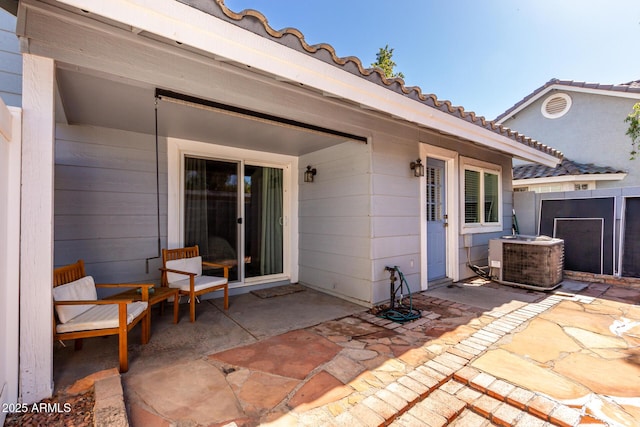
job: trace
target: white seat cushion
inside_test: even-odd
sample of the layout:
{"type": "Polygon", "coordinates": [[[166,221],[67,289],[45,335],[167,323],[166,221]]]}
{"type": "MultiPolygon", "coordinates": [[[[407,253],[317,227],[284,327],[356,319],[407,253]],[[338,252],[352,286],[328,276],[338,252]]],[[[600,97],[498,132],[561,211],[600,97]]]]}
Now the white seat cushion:
{"type": "MultiPolygon", "coordinates": [[[[91,300],[97,300],[97,293],[94,281],[92,276],[86,276],[73,282],[54,287],[52,292],[54,301],[68,301],[91,300]]],[[[65,323],[93,307],[93,305],[59,305],[55,307],[56,312],[61,323],[65,323]]]]}
{"type": "MultiPolygon", "coordinates": [[[[195,277],[194,284],[194,291],[197,292],[204,289],[215,286],[222,285],[227,283],[227,279],[223,277],[205,276],[199,276],[195,277]]],[[[182,280],[173,283],[169,283],[169,287],[173,288],[177,288],[182,291],[189,292],[190,290],[190,279],[182,280]]]]}
{"type": "MultiPolygon", "coordinates": [[[[94,305],[88,310],[63,324],[56,325],[56,329],[58,333],[74,332],[79,331],[112,328],[118,327],[119,323],[118,310],[118,304],[107,304],[103,305],[94,305]]],[[[147,306],[147,302],[139,302],[127,303],[127,324],[129,324],[138,316],[146,310],[147,306]]]]}
{"type": "MultiPolygon", "coordinates": [[[[166,261],[166,268],[171,269],[193,273],[194,273],[198,276],[202,276],[202,256],[166,261]]],[[[189,276],[171,272],[167,272],[167,280],[169,284],[183,280],[189,278],[189,276]]]]}

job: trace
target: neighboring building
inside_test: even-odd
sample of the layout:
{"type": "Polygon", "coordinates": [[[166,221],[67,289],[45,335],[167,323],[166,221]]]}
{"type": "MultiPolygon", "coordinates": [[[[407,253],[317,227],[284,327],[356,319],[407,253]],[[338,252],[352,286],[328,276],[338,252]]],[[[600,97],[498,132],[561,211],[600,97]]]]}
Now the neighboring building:
{"type": "Polygon", "coordinates": [[[640,160],[630,160],[631,140],[625,133],[629,125],[624,120],[632,110],[633,105],[640,101],[640,81],[616,85],[606,85],[553,79],[537,89],[496,118],[496,122],[537,139],[561,151],[567,160],[555,171],[548,170],[539,176],[529,174],[533,167],[518,170],[522,163],[516,163],[514,173],[514,189],[520,188],[540,192],[577,190],[593,189],[640,186],[640,160]],[[577,175],[576,168],[580,171],[577,175]]]}
{"type": "Polygon", "coordinates": [[[593,190],[597,188],[597,184],[604,181],[613,181],[618,182],[624,179],[627,175],[624,171],[606,167],[577,163],[565,157],[559,166],[553,167],[537,164],[518,164],[513,167],[513,192],[533,191],[539,193],[562,192],[570,191],[593,190]]]}
{"type": "Polygon", "coordinates": [[[474,276],[466,261],[486,263],[488,239],[511,232],[512,193],[511,174],[512,157],[555,167],[562,157],[557,151],[414,88],[407,88],[401,79],[386,79],[377,71],[364,68],[358,59],[337,57],[331,45],[308,46],[297,30],[274,31],[256,11],[236,14],[219,1],[173,0],[106,2],[88,0],[19,1],[17,32],[23,49],[22,138],[21,185],[9,185],[9,195],[20,195],[21,204],[9,208],[20,216],[23,225],[18,246],[11,249],[20,256],[19,283],[10,283],[12,290],[19,286],[20,300],[5,302],[20,306],[20,399],[34,402],[52,392],[51,279],[53,267],[84,258],[88,272],[100,281],[157,281],[158,247],[177,247],[198,242],[205,256],[233,263],[232,292],[248,292],[252,287],[297,282],[369,307],[389,298],[389,284],[385,266],[400,266],[413,291],[423,290],[437,282],[474,276]],[[416,178],[422,166],[427,173],[416,178]]]}

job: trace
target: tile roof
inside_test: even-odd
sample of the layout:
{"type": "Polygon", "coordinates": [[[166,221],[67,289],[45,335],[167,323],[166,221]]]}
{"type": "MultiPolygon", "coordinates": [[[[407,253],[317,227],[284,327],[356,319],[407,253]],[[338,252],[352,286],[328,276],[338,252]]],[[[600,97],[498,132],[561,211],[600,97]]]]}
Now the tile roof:
{"type": "Polygon", "coordinates": [[[605,166],[597,166],[593,164],[586,164],[580,163],[564,158],[559,166],[553,168],[537,164],[518,165],[513,168],[513,180],[541,178],[547,178],[574,175],[611,174],[626,173],[624,171],[605,166]]]}
{"type": "Polygon", "coordinates": [[[640,93],[640,80],[619,84],[609,84],[591,83],[569,80],[561,80],[554,78],[538,88],[498,116],[495,120],[497,122],[507,117],[514,111],[551,86],[560,86],[600,90],[619,92],[623,92],[640,93]]]}
{"type": "Polygon", "coordinates": [[[361,60],[355,56],[343,57],[337,57],[334,47],[325,43],[310,45],[305,41],[303,33],[295,28],[285,28],[277,31],[271,27],[263,14],[253,9],[247,9],[238,13],[232,11],[224,4],[224,0],[178,0],[178,1],[264,37],[332,65],[412,99],[423,104],[451,115],[549,155],[559,158],[564,157],[561,152],[513,130],[477,115],[471,111],[466,111],[460,106],[453,106],[449,100],[439,100],[435,94],[424,94],[418,86],[407,87],[402,78],[386,78],[380,69],[364,67],[361,60]]]}

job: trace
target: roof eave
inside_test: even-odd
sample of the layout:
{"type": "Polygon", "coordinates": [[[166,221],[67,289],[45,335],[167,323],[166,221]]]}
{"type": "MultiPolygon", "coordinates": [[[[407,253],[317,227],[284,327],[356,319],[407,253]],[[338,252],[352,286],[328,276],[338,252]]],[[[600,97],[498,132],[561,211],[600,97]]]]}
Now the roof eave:
{"type": "Polygon", "coordinates": [[[621,181],[628,175],[625,173],[613,173],[609,174],[592,174],[570,175],[552,177],[536,178],[516,179],[512,180],[513,186],[526,185],[534,185],[567,182],[590,181],[621,181]]]}
{"type": "Polygon", "coordinates": [[[530,146],[511,138],[515,134],[509,131],[503,136],[487,123],[485,127],[464,118],[472,119],[471,113],[458,117],[375,83],[355,74],[252,32],[175,0],[155,0],[152,6],[146,0],[114,0],[107,2],[97,2],[90,0],[57,0],[62,3],[117,21],[203,51],[218,57],[224,58],[273,75],[280,79],[298,83],[355,103],[419,125],[456,136],[517,157],[549,166],[555,166],[561,160],[536,142],[530,146]]]}

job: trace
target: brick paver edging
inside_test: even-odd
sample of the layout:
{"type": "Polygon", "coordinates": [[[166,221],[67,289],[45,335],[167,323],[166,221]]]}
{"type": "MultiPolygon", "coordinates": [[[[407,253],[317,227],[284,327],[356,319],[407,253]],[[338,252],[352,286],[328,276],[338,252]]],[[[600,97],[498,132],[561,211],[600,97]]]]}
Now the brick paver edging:
{"type": "MultiPolygon", "coordinates": [[[[574,427],[580,420],[580,412],[540,394],[521,388],[473,368],[468,365],[499,340],[536,316],[568,298],[561,295],[551,295],[538,302],[529,304],[508,314],[494,312],[488,313],[496,319],[443,353],[430,360],[358,403],[325,425],[336,426],[377,426],[390,425],[399,426],[410,425],[443,426],[459,421],[465,420],[463,425],[472,427],[472,419],[483,423],[487,420],[499,425],[510,426],[542,425],[547,422],[557,426],[574,427]],[[476,419],[468,410],[481,416],[476,419]]],[[[587,303],[593,301],[587,297],[573,296],[569,297],[587,303]]],[[[387,323],[378,321],[379,325],[388,327],[387,323]]],[[[369,315],[362,315],[363,320],[369,320],[369,315]]]]}

